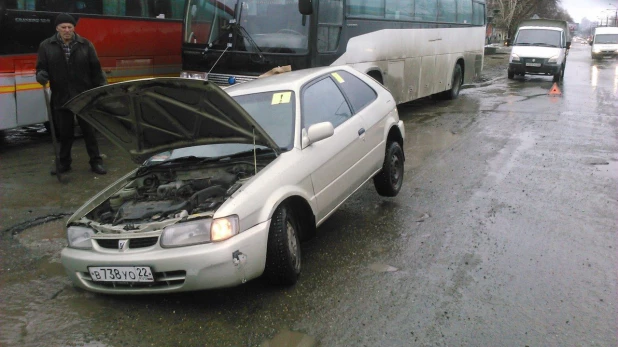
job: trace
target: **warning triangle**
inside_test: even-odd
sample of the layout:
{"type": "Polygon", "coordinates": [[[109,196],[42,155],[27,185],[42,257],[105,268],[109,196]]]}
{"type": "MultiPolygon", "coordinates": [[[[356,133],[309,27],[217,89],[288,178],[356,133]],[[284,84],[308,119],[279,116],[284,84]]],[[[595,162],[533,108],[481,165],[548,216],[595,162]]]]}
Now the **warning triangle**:
{"type": "Polygon", "coordinates": [[[562,95],[561,91],[558,86],[555,82],[550,90],[549,95],[562,95]]]}

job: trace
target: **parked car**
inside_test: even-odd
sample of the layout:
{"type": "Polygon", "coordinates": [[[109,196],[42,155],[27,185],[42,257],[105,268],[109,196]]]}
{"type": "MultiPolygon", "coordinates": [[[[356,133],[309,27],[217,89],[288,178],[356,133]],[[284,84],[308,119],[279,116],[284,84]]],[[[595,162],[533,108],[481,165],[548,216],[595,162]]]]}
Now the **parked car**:
{"type": "Polygon", "coordinates": [[[383,86],[370,77],[345,66],[294,71],[249,82],[223,89],[208,81],[179,78],[146,79],[103,86],[81,94],[65,105],[92,125],[112,142],[124,149],[140,167],[124,176],[84,204],[67,222],[68,246],[61,253],[62,263],[75,286],[96,292],[120,294],[163,293],[235,286],[265,274],[275,284],[290,285],[295,283],[301,271],[301,241],[312,237],[317,229],[343,202],[366,182],[372,179],[379,194],[390,197],[397,195],[402,185],[404,170],[403,140],[405,135],[403,124],[399,119],[394,98],[383,86]]]}

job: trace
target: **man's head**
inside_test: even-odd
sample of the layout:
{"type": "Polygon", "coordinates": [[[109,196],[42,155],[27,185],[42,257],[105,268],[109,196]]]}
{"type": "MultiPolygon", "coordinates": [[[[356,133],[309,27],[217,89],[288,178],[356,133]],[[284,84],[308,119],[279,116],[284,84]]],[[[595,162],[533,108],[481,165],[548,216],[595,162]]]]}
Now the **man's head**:
{"type": "Polygon", "coordinates": [[[59,33],[64,42],[68,42],[73,38],[76,21],[72,16],[66,13],[60,13],[56,18],[55,23],[57,32],[59,33]]]}

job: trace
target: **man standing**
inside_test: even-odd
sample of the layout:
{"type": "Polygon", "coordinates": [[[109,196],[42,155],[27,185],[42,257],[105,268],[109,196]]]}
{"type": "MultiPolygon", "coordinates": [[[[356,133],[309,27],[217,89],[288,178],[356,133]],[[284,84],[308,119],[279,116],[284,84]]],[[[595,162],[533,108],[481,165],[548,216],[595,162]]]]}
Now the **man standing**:
{"type": "MultiPolygon", "coordinates": [[[[51,90],[51,105],[53,121],[60,144],[58,172],[63,173],[71,170],[71,149],[74,138],[74,116],[71,111],[60,108],[71,98],[85,91],[106,84],[106,80],[94,47],[90,41],[74,33],[76,21],[71,15],[63,13],[57,16],[55,23],[57,33],[42,42],[39,47],[36,69],[36,79],[40,84],[45,85],[49,82],[51,90]]],[[[78,116],[78,122],[81,127],[92,171],[98,174],[106,174],[107,172],[103,166],[94,129],[86,122],[78,116]]],[[[56,174],[56,168],[51,171],[52,176],[56,174]]]]}

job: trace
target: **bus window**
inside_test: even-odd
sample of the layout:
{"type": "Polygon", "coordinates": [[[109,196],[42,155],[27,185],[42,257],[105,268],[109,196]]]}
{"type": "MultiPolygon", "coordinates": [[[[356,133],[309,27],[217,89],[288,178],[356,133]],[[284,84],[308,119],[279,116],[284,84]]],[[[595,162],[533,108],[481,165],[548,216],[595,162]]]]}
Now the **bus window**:
{"type": "Polygon", "coordinates": [[[457,21],[456,10],[456,0],[440,0],[438,4],[439,4],[438,11],[438,22],[447,22],[454,23],[457,21]]]}
{"type": "Polygon", "coordinates": [[[438,12],[437,0],[416,0],[415,5],[415,19],[423,21],[436,21],[438,12]]]}
{"type": "Polygon", "coordinates": [[[474,2],[473,5],[473,23],[471,24],[478,25],[484,25],[485,23],[485,5],[481,3],[474,2]]]}
{"type": "Polygon", "coordinates": [[[319,23],[318,30],[318,41],[317,46],[319,52],[333,51],[337,49],[343,21],[343,0],[323,0],[319,2],[319,12],[318,19],[319,23]]]}
{"type": "Polygon", "coordinates": [[[349,0],[347,7],[348,14],[352,16],[356,16],[372,18],[384,18],[385,14],[385,8],[383,0],[349,0]]]}
{"type": "Polygon", "coordinates": [[[405,0],[385,0],[385,18],[389,19],[400,20],[414,20],[414,2],[405,0]]]}
{"type": "Polygon", "coordinates": [[[472,22],[472,0],[458,0],[457,3],[457,22],[460,23],[471,24],[472,22]]]}
{"type": "Polygon", "coordinates": [[[125,14],[128,16],[141,17],[145,16],[144,15],[141,2],[140,0],[126,0],[126,10],[125,14]]]}

